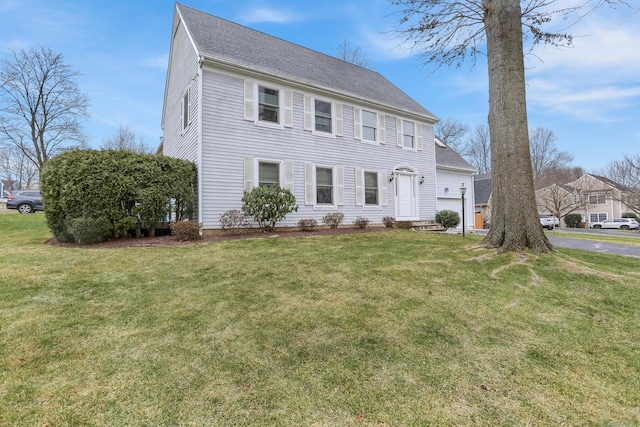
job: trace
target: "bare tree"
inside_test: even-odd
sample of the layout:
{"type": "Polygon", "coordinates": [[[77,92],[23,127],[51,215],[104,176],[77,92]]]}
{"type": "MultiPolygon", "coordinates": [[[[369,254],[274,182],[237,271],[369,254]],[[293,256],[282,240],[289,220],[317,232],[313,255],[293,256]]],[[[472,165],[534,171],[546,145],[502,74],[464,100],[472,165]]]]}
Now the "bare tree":
{"type": "Polygon", "coordinates": [[[0,179],[12,183],[11,190],[18,190],[31,188],[38,182],[39,178],[38,170],[34,164],[19,150],[15,147],[11,146],[5,146],[0,149],[0,179]]]}
{"type": "Polygon", "coordinates": [[[607,164],[599,174],[604,176],[621,185],[625,189],[618,200],[622,202],[637,215],[640,215],[640,154],[634,155],[626,155],[620,160],[615,160],[607,164]]]}
{"type": "Polygon", "coordinates": [[[537,253],[550,252],[552,247],[540,226],[536,205],[528,133],[524,63],[523,35],[532,36],[534,45],[541,43],[555,45],[571,44],[571,35],[547,31],[543,28],[557,16],[568,21],[579,19],[603,4],[632,6],[625,0],[584,0],[574,7],[557,0],[469,0],[388,0],[394,5],[401,7],[399,25],[395,34],[421,51],[424,62],[445,65],[462,65],[469,58],[474,62],[485,42],[489,81],[489,126],[490,130],[493,198],[492,203],[491,227],[483,242],[489,247],[497,247],[501,251],[519,251],[528,247],[537,253]]]}
{"type": "Polygon", "coordinates": [[[0,62],[0,138],[4,143],[15,147],[40,170],[51,157],[72,145],[82,143],[85,138],[81,128],[81,120],[87,117],[88,99],[79,89],[75,79],[79,74],[64,63],[63,56],[44,47],[13,51],[11,57],[0,62]]]}
{"type": "Polygon", "coordinates": [[[538,208],[552,214],[559,219],[567,215],[584,206],[584,198],[579,195],[574,189],[562,185],[552,184],[552,185],[536,191],[536,195],[538,208]]]}
{"type": "Polygon", "coordinates": [[[129,125],[122,125],[122,123],[116,131],[102,142],[101,147],[102,150],[117,150],[134,152],[139,153],[151,153],[151,149],[148,144],[145,143],[143,136],[139,138],[138,142],[136,142],[135,134],[131,130],[129,125]]]}
{"type": "Polygon", "coordinates": [[[470,137],[467,141],[466,146],[465,157],[476,170],[478,174],[485,174],[491,172],[491,159],[490,136],[489,128],[487,124],[481,124],[476,126],[470,137]]]}
{"type": "Polygon", "coordinates": [[[352,46],[350,40],[344,39],[338,46],[336,52],[336,57],[350,63],[360,66],[364,68],[372,68],[372,63],[363,51],[359,45],[352,46]]]}
{"type": "Polygon", "coordinates": [[[548,172],[557,170],[569,164],[573,161],[573,155],[563,151],[558,151],[555,143],[557,139],[552,130],[541,127],[538,127],[529,133],[530,147],[533,177],[535,189],[544,187],[544,179],[548,172]]]}
{"type": "Polygon", "coordinates": [[[438,138],[450,148],[463,156],[466,154],[467,145],[464,139],[469,130],[467,125],[453,118],[446,118],[435,124],[435,133],[438,138]]]}

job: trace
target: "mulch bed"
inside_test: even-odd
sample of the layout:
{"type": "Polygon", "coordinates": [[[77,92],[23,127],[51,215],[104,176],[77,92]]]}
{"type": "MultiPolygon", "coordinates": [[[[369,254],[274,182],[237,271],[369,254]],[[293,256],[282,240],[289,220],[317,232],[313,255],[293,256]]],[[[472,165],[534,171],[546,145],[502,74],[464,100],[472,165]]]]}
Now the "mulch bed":
{"type": "Polygon", "coordinates": [[[70,243],[63,243],[59,242],[54,238],[50,239],[47,244],[70,248],[103,249],[134,247],[184,246],[216,241],[235,240],[239,240],[253,238],[278,238],[301,237],[328,235],[357,234],[376,232],[386,232],[395,230],[394,228],[378,227],[368,227],[364,229],[350,227],[333,229],[329,228],[320,228],[314,231],[300,231],[296,229],[285,229],[267,233],[257,230],[239,233],[225,232],[204,235],[201,239],[190,241],[181,241],[172,236],[145,237],[135,238],[123,238],[95,244],[82,245],[70,243]]]}

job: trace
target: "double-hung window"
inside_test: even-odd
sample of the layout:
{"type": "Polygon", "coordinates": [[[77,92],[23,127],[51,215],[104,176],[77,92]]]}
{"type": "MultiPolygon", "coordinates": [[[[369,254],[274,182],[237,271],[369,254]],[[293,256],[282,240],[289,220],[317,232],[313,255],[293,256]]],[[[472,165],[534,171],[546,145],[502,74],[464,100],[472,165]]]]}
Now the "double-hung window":
{"type": "Polygon", "coordinates": [[[377,135],[378,131],[377,128],[378,124],[377,113],[365,110],[362,110],[362,140],[377,142],[377,135]]]}
{"type": "Polygon", "coordinates": [[[333,169],[324,167],[315,167],[316,177],[316,205],[334,205],[334,188],[333,169]]]}
{"type": "Polygon", "coordinates": [[[259,97],[258,104],[259,121],[274,123],[279,124],[280,122],[280,90],[269,88],[262,86],[258,86],[259,97]]]}
{"type": "Polygon", "coordinates": [[[413,122],[402,120],[402,128],[403,148],[415,149],[415,125],[413,122]]]}
{"type": "Polygon", "coordinates": [[[606,195],[602,194],[592,194],[594,195],[589,195],[589,204],[595,205],[599,205],[606,204],[606,195]]]}
{"type": "Polygon", "coordinates": [[[258,164],[258,186],[271,186],[280,185],[280,164],[272,162],[266,162],[260,161],[258,164]]]}
{"type": "Polygon", "coordinates": [[[379,204],[378,173],[365,171],[364,174],[364,196],[365,206],[378,206],[379,204]]]}
{"type": "Polygon", "coordinates": [[[316,99],[315,100],[314,110],[315,118],[315,131],[328,133],[332,133],[333,129],[332,124],[332,103],[316,99]]]}

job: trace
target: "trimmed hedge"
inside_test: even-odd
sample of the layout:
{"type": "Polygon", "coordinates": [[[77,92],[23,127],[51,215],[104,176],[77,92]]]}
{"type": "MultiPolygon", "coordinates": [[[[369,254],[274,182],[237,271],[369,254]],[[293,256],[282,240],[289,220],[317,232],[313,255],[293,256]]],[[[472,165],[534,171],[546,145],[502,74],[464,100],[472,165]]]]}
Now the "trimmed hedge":
{"type": "Polygon", "coordinates": [[[436,221],[444,227],[448,229],[457,227],[460,222],[460,218],[459,214],[455,211],[449,210],[443,210],[436,213],[436,221]]]}
{"type": "Polygon", "coordinates": [[[48,226],[58,241],[84,244],[100,242],[126,236],[130,231],[142,228],[147,229],[153,236],[156,222],[161,221],[173,213],[177,221],[185,219],[189,215],[195,196],[196,167],[192,162],[163,156],[117,151],[76,150],[59,155],[48,161],[41,174],[41,191],[46,208],[45,213],[48,226]]]}
{"type": "Polygon", "coordinates": [[[582,215],[577,213],[573,213],[575,214],[569,214],[565,215],[564,219],[565,223],[568,228],[581,228],[582,220],[582,215]]]}

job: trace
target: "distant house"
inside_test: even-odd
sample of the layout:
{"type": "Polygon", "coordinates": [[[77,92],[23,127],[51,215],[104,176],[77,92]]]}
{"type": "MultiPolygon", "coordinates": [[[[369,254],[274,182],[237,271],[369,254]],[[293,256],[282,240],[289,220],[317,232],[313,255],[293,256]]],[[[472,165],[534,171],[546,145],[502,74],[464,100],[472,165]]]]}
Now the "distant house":
{"type": "Polygon", "coordinates": [[[490,205],[492,189],[492,179],[491,174],[480,174],[473,176],[474,186],[474,193],[475,197],[474,201],[475,207],[475,212],[482,215],[482,220],[486,229],[490,223],[491,213],[490,205]]]}
{"type": "MultiPolygon", "coordinates": [[[[475,191],[472,176],[475,172],[475,168],[470,165],[460,154],[450,149],[449,147],[436,137],[435,139],[436,155],[436,175],[437,207],[438,211],[443,210],[452,210],[457,212],[462,217],[462,202],[461,187],[466,187],[465,202],[465,226],[470,229],[474,228],[474,209],[475,191]]],[[[461,222],[459,228],[463,227],[461,222]]]]}
{"type": "Polygon", "coordinates": [[[570,188],[581,201],[581,206],[574,212],[582,214],[584,222],[586,222],[588,228],[591,223],[603,221],[610,218],[620,218],[622,214],[632,211],[629,207],[625,205],[624,200],[630,194],[630,189],[623,186],[608,178],[593,174],[585,174],[578,179],[566,184],[566,187],[570,188]]]}
{"type": "MultiPolygon", "coordinates": [[[[439,201],[450,206],[444,188],[441,199],[436,190],[436,153],[434,133],[435,116],[378,73],[176,3],[173,23],[162,118],[163,137],[162,154],[194,161],[198,170],[196,219],[206,231],[220,228],[220,215],[228,210],[241,208],[243,192],[258,186],[277,184],[292,191],[300,208],[279,225],[295,226],[300,219],[320,219],[328,212],[339,211],[345,214],[344,224],[350,224],[361,215],[375,224],[390,216],[400,220],[434,220],[439,201]]],[[[439,180],[457,198],[462,181],[472,188],[470,180],[461,177],[470,170],[443,162],[439,180]]]]}

